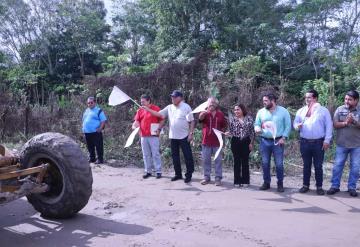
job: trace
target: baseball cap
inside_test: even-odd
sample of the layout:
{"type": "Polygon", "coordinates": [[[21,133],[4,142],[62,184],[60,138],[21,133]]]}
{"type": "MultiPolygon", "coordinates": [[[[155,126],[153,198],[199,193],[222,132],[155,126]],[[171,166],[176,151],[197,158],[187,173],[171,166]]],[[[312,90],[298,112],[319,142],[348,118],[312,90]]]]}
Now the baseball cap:
{"type": "Polygon", "coordinates": [[[172,97],[183,97],[183,93],[182,92],[178,90],[174,90],[170,95],[172,97]]]}

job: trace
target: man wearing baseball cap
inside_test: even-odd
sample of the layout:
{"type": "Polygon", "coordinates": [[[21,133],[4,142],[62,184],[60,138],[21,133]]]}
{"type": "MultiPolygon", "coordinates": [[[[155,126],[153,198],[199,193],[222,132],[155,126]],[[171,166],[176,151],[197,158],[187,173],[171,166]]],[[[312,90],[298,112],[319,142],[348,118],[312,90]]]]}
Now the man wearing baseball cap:
{"type": "MultiPolygon", "coordinates": [[[[175,176],[171,178],[171,181],[175,181],[183,178],[182,174],[180,158],[180,147],[182,151],[185,159],[186,166],[186,170],[184,182],[188,184],[191,180],[194,169],[194,163],[190,143],[193,139],[194,128],[195,124],[193,115],[191,112],[192,110],[190,106],[183,101],[183,94],[180,90],[175,90],[170,94],[172,102],[173,103],[158,112],[152,110],[145,106],[142,107],[148,111],[155,116],[169,119],[169,137],[171,141],[171,150],[173,163],[175,172],[175,176]]],[[[160,131],[162,126],[160,126],[158,131],[160,131]]]]}

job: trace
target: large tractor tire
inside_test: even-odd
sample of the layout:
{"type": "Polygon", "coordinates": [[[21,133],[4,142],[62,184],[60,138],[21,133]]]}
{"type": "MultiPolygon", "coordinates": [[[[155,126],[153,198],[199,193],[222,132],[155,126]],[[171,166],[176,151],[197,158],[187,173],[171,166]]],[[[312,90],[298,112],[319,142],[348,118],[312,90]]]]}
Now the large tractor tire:
{"type": "Polygon", "coordinates": [[[50,187],[47,192],[39,194],[32,194],[27,196],[28,200],[36,210],[40,212],[43,217],[56,218],[68,218],[75,215],[79,211],[87,204],[92,192],[92,182],[93,182],[91,169],[86,157],[76,142],[70,138],[61,134],[48,132],[38,135],[29,140],[23,147],[20,155],[21,163],[25,168],[35,167],[46,163],[50,164],[43,181],[50,187]]]}

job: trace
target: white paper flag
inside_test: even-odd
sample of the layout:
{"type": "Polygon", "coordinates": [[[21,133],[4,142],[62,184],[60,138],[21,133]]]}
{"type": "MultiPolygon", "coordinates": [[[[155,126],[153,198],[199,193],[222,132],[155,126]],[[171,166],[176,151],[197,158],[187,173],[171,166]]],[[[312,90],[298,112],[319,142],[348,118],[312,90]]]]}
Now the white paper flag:
{"type": "Polygon", "coordinates": [[[156,133],[159,128],[159,123],[151,123],[150,128],[151,135],[155,135],[158,133],[156,133]]]}
{"type": "Polygon", "coordinates": [[[208,101],[207,101],[203,103],[194,109],[191,113],[198,113],[204,111],[206,111],[207,105],[208,107],[208,101]]]}
{"type": "Polygon", "coordinates": [[[220,153],[223,146],[222,132],[214,128],[213,129],[213,130],[219,141],[220,145],[216,153],[215,152],[214,160],[216,160],[220,153]]]}
{"type": "Polygon", "coordinates": [[[114,86],[112,91],[109,97],[109,105],[113,106],[121,104],[129,100],[131,100],[131,98],[117,87],[115,86],[114,86]]]}
{"type": "Polygon", "coordinates": [[[270,132],[275,142],[275,140],[277,132],[277,128],[274,122],[272,121],[267,121],[263,123],[263,126],[264,132],[270,132]]]}
{"type": "Polygon", "coordinates": [[[126,148],[132,145],[136,135],[138,132],[140,128],[138,126],[137,128],[133,130],[133,131],[128,138],[126,142],[125,147],[126,148]]]}

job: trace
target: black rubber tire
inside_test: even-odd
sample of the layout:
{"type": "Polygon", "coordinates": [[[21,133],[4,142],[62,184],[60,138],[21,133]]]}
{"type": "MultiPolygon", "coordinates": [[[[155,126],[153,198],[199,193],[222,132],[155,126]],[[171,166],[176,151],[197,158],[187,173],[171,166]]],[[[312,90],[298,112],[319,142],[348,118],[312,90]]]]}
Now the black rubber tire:
{"type": "Polygon", "coordinates": [[[92,192],[92,184],[93,180],[90,166],[86,157],[76,142],[67,136],[57,133],[48,132],[36,136],[31,139],[24,145],[20,154],[21,164],[27,168],[37,166],[44,163],[50,163],[50,167],[48,170],[43,182],[49,185],[49,191],[39,194],[32,194],[27,196],[28,200],[36,210],[40,212],[43,217],[56,218],[68,218],[73,216],[87,204],[92,192]]]}

